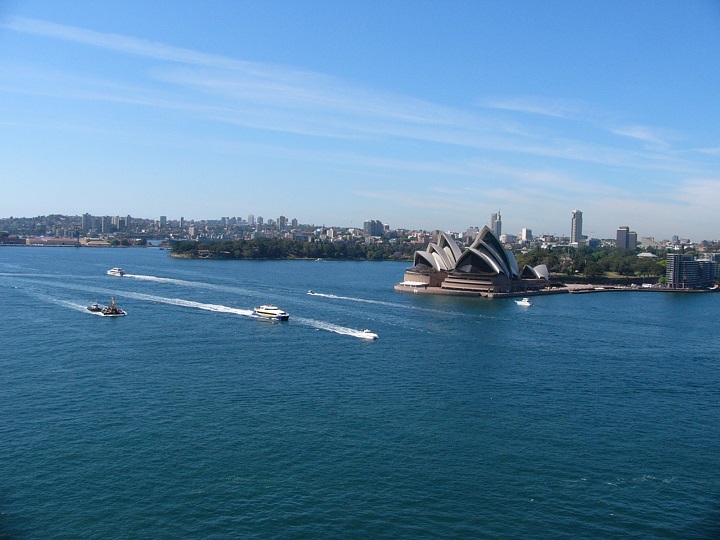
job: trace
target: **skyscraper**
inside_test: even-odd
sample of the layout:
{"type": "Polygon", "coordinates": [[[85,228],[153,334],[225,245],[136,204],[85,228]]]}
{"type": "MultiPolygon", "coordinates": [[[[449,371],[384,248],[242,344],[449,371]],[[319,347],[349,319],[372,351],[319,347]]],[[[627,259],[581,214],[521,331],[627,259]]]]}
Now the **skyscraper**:
{"type": "Polygon", "coordinates": [[[490,228],[498,239],[501,235],[502,227],[502,220],[501,215],[499,209],[498,212],[491,214],[490,224],[490,228]]]}
{"type": "Polygon", "coordinates": [[[582,243],[583,238],[582,229],[582,211],[578,210],[574,210],[572,213],[571,230],[571,234],[570,243],[582,243]]]}

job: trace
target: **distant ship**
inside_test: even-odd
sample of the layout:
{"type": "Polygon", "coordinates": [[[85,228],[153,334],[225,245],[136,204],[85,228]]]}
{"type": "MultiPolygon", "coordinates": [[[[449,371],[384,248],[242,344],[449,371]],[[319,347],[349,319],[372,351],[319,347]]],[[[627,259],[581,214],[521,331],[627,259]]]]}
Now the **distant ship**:
{"type": "Polygon", "coordinates": [[[121,277],[125,275],[125,273],[122,268],[116,267],[107,271],[107,274],[110,275],[114,276],[121,277]]]}
{"type": "Polygon", "coordinates": [[[517,300],[515,301],[517,305],[524,306],[532,306],[532,304],[529,299],[530,298],[525,297],[520,300],[517,300]]]}
{"type": "Polygon", "coordinates": [[[289,314],[275,306],[271,305],[263,305],[253,309],[252,316],[271,320],[286,321],[289,319],[289,314]]]}
{"type": "Polygon", "coordinates": [[[93,313],[96,313],[102,316],[112,317],[116,317],[125,316],[127,313],[115,305],[114,297],[111,297],[111,301],[110,305],[101,308],[97,303],[93,303],[92,305],[87,307],[87,310],[93,313]]]}

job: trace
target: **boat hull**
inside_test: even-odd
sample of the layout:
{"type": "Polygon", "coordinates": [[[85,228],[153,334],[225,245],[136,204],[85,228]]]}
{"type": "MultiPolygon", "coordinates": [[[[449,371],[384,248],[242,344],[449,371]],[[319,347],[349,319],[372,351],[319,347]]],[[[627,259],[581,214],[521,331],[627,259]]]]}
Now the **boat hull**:
{"type": "Polygon", "coordinates": [[[252,316],[257,318],[269,320],[286,321],[289,319],[289,314],[282,315],[264,314],[253,312],[252,316]]]}

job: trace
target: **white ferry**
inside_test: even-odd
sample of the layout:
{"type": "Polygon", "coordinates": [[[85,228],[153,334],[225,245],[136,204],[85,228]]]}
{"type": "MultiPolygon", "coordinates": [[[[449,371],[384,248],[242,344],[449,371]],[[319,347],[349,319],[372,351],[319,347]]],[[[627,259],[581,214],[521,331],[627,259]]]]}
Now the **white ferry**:
{"type": "Polygon", "coordinates": [[[107,274],[113,276],[121,277],[125,275],[125,273],[122,268],[117,267],[113,268],[112,268],[107,271],[107,274]]]}
{"type": "Polygon", "coordinates": [[[262,305],[253,309],[252,316],[272,320],[287,321],[289,318],[289,314],[275,306],[271,305],[262,305]]]}

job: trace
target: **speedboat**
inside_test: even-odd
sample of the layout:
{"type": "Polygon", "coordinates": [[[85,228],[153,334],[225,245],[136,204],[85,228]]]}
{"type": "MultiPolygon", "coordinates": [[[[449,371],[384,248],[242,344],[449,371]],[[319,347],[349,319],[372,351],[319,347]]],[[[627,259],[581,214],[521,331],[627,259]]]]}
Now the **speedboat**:
{"type": "Polygon", "coordinates": [[[359,333],[359,337],[366,339],[373,340],[378,339],[379,335],[373,332],[368,329],[366,329],[359,333]]]}
{"type": "Polygon", "coordinates": [[[517,305],[524,306],[532,306],[532,304],[529,299],[530,298],[525,297],[520,300],[517,300],[515,301],[517,305]]]}
{"type": "Polygon", "coordinates": [[[275,306],[271,305],[261,305],[260,307],[256,307],[253,309],[252,316],[271,320],[286,321],[289,319],[289,314],[275,306]]]}
{"type": "Polygon", "coordinates": [[[97,313],[102,311],[102,309],[97,302],[96,302],[91,305],[87,307],[87,310],[94,313],[97,313]]]}
{"type": "Polygon", "coordinates": [[[310,295],[315,295],[316,293],[312,290],[308,290],[307,294],[310,295]]]}
{"type": "Polygon", "coordinates": [[[113,276],[121,277],[125,275],[125,273],[122,268],[116,267],[107,271],[107,274],[113,276]]]}
{"type": "Polygon", "coordinates": [[[111,302],[109,306],[104,307],[99,311],[102,316],[112,317],[116,317],[125,316],[126,312],[116,306],[115,302],[113,297],[111,297],[111,302]]]}

